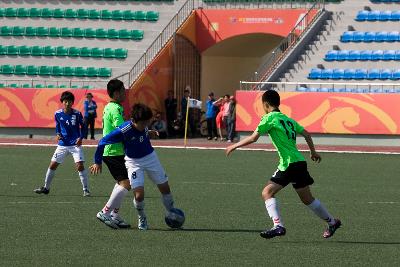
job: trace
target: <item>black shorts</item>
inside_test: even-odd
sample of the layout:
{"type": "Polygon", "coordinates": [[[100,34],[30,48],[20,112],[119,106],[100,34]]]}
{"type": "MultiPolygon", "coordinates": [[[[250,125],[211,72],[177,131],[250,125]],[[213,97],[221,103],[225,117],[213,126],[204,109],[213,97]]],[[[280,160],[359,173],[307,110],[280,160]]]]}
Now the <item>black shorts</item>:
{"type": "Polygon", "coordinates": [[[116,181],[120,181],[124,180],[129,179],[128,176],[127,170],[125,164],[124,156],[104,156],[103,159],[104,162],[107,166],[111,174],[116,181]]]}
{"type": "Polygon", "coordinates": [[[307,163],[304,161],[300,161],[289,164],[288,168],[284,171],[277,170],[272,177],[271,181],[284,187],[291,183],[294,188],[297,189],[305,187],[313,184],[314,182],[313,178],[310,175],[307,169],[307,163]]]}

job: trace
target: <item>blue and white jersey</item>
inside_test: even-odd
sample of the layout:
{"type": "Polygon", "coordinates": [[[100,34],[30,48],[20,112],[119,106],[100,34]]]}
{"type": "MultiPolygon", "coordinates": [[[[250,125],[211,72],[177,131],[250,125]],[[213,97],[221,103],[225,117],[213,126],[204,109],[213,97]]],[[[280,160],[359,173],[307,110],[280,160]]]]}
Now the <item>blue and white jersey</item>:
{"type": "Polygon", "coordinates": [[[130,158],[141,158],[146,156],[152,153],[154,149],[151,144],[147,126],[144,131],[140,131],[135,128],[134,127],[131,121],[126,121],[110,133],[102,138],[99,142],[95,155],[95,164],[101,164],[102,162],[103,152],[106,145],[123,142],[124,147],[125,155],[130,158]]]}
{"type": "Polygon", "coordinates": [[[72,146],[76,144],[77,139],[83,137],[83,119],[82,114],[78,110],[72,109],[72,112],[69,114],[65,113],[62,109],[55,111],[56,130],[56,134],[61,136],[62,138],[59,140],[58,145],[63,146],[72,146]]]}

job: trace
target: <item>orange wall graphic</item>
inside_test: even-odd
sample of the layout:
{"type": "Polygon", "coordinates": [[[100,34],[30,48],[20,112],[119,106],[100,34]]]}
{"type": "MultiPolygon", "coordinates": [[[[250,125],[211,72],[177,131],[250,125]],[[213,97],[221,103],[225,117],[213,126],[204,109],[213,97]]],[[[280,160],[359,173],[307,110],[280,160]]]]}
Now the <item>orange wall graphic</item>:
{"type": "MultiPolygon", "coordinates": [[[[281,94],[281,111],[294,119],[304,126],[308,131],[316,133],[347,134],[400,134],[400,113],[397,107],[400,102],[400,94],[360,94],[338,93],[308,93],[286,92],[281,94]]],[[[237,131],[254,131],[259,123],[261,117],[264,113],[262,106],[261,99],[263,92],[247,91],[236,91],[237,103],[237,131]]]]}

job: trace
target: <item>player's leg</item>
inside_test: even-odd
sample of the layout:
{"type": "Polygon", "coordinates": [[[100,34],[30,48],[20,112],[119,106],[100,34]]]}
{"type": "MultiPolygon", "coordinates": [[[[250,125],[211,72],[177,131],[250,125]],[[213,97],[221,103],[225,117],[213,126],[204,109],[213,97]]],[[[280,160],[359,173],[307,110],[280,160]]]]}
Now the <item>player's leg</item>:
{"type": "Polygon", "coordinates": [[[92,114],[92,116],[90,116],[89,124],[90,128],[91,139],[94,140],[95,138],[94,134],[95,130],[95,118],[92,114]]]}
{"type": "Polygon", "coordinates": [[[138,217],[138,230],[147,230],[148,228],[147,218],[145,213],[144,190],[144,170],[142,169],[141,160],[134,159],[136,160],[128,159],[130,160],[126,160],[126,164],[128,171],[129,180],[132,188],[134,196],[133,203],[134,206],[137,211],[138,217]]]}
{"type": "Polygon", "coordinates": [[[75,164],[82,186],[83,190],[83,196],[90,196],[90,193],[88,183],[88,172],[86,168],[85,170],[84,164],[84,160],[85,162],[82,146],[76,147],[78,146],[72,146],[67,148],[73,157],[75,164]]]}

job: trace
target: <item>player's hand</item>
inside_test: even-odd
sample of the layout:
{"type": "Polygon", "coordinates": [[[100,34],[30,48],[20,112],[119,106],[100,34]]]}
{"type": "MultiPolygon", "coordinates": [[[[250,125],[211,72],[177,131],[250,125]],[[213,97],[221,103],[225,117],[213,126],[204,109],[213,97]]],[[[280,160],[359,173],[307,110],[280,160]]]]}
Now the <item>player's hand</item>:
{"type": "Polygon", "coordinates": [[[151,138],[155,138],[159,137],[159,132],[155,130],[149,130],[148,133],[150,137],[151,138]]]}
{"type": "Polygon", "coordinates": [[[102,172],[102,165],[100,164],[94,164],[89,167],[91,174],[97,175],[98,174],[102,172]]]}
{"type": "Polygon", "coordinates": [[[321,162],[322,158],[321,157],[318,153],[314,152],[310,154],[312,155],[310,156],[312,160],[318,163],[321,162]]]}
{"type": "Polygon", "coordinates": [[[58,141],[62,139],[62,136],[58,134],[56,137],[56,141],[58,141]]]}
{"type": "Polygon", "coordinates": [[[232,146],[228,146],[225,150],[226,157],[227,156],[228,156],[236,149],[234,145],[230,145],[232,146]]]}
{"type": "Polygon", "coordinates": [[[76,146],[78,147],[82,145],[82,139],[80,138],[79,137],[76,141],[76,146]]]}

